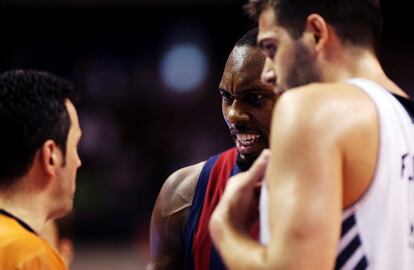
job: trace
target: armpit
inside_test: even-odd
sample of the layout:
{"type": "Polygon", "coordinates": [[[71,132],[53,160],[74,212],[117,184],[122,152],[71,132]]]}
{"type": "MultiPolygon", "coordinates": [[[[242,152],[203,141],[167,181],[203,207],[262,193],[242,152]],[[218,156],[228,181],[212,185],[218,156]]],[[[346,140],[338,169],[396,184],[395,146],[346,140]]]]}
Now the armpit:
{"type": "Polygon", "coordinates": [[[159,200],[161,212],[161,216],[164,217],[170,216],[178,213],[191,207],[198,179],[205,162],[202,162],[197,164],[181,169],[172,174],[166,181],[161,191],[159,196],[159,200]]]}

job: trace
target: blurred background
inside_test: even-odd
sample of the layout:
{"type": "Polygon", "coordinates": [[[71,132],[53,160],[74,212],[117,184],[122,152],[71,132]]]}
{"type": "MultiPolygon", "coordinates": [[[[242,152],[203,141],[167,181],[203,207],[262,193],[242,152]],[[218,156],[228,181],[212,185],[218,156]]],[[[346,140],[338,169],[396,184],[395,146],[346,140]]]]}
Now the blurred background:
{"type": "MultiPolygon", "coordinates": [[[[109,269],[144,269],[149,259],[148,237],[151,212],[159,190],[166,178],[177,169],[206,159],[210,156],[233,145],[221,113],[220,98],[217,89],[227,57],[237,39],[255,25],[243,14],[242,5],[245,1],[231,0],[0,0],[1,37],[0,42],[0,69],[28,68],[46,70],[72,80],[80,90],[82,97],[78,106],[84,136],[79,149],[83,164],[79,172],[72,231],[76,252],[72,269],[80,270],[109,269]]],[[[388,75],[410,93],[414,94],[413,57],[412,50],[414,44],[410,10],[406,2],[384,0],[383,5],[385,29],[380,58],[388,75]]]]}

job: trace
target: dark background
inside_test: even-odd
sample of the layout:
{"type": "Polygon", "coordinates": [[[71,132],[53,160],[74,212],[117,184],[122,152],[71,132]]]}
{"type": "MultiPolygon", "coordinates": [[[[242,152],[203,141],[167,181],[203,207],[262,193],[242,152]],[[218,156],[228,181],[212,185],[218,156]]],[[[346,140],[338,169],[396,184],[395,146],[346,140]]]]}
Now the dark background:
{"type": "MultiPolygon", "coordinates": [[[[15,68],[28,68],[46,70],[73,80],[83,95],[78,107],[84,135],[80,148],[83,166],[79,171],[77,196],[75,202],[74,225],[74,237],[78,244],[94,242],[125,242],[147,240],[152,207],[162,183],[176,169],[202,160],[231,146],[232,142],[221,114],[220,99],[217,89],[226,59],[236,40],[255,24],[244,15],[241,7],[244,1],[226,0],[218,1],[117,0],[96,1],[54,0],[9,1],[1,0],[0,7],[1,36],[0,41],[0,71],[15,68]],[[185,93],[173,92],[162,80],[160,74],[162,60],[169,48],[180,42],[197,44],[205,54],[208,64],[204,78],[193,90],[185,93]]],[[[413,62],[412,48],[414,44],[411,10],[404,1],[382,1],[385,21],[383,44],[380,58],[388,75],[409,93],[414,93],[413,62]]]]}

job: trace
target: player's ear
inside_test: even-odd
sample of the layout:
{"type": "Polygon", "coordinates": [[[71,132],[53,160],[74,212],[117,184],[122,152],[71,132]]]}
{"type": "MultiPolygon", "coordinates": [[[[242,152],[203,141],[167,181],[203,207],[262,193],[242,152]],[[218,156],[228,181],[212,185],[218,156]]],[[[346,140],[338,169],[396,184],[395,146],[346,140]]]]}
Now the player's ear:
{"type": "Polygon", "coordinates": [[[311,40],[309,41],[314,44],[313,45],[314,50],[319,51],[324,48],[329,38],[329,35],[328,26],[325,20],[319,15],[314,13],[310,15],[309,15],[306,21],[305,32],[307,35],[311,40]]]}
{"type": "Polygon", "coordinates": [[[60,149],[57,145],[53,140],[49,140],[45,141],[41,148],[40,153],[40,160],[42,167],[43,171],[49,176],[53,176],[56,174],[56,170],[61,163],[61,153],[60,149]]]}

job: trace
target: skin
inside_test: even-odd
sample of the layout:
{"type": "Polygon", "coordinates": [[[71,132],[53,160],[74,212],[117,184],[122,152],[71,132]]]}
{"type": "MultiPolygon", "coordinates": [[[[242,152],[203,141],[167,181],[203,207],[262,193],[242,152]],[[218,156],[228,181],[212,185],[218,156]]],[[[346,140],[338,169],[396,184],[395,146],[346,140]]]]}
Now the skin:
{"type": "MultiPolygon", "coordinates": [[[[275,96],[272,87],[261,82],[260,77],[264,62],[264,58],[259,49],[245,46],[234,48],[228,59],[219,88],[222,100],[223,117],[228,125],[236,145],[239,144],[238,151],[242,160],[247,163],[252,162],[268,144],[271,115],[275,101],[275,96]],[[238,142],[237,136],[241,134],[250,134],[259,135],[258,139],[241,147],[242,142],[238,142]]],[[[205,162],[180,169],[172,174],[165,182],[156,201],[152,215],[150,237],[151,254],[152,258],[148,269],[184,269],[184,242],[182,237],[192,203],[198,179],[205,162]]]]}
{"type": "Polygon", "coordinates": [[[234,48],[230,58],[228,60],[220,83],[219,90],[222,97],[222,106],[223,116],[229,128],[231,135],[242,160],[246,160],[249,165],[258,157],[262,150],[268,147],[271,118],[272,111],[275,103],[275,95],[270,84],[262,84],[260,76],[264,63],[263,57],[259,49],[243,46],[234,48]],[[238,138],[243,138],[243,135],[248,136],[256,136],[252,143],[250,143],[238,138]]]}
{"type": "Polygon", "coordinates": [[[62,180],[57,182],[56,188],[53,193],[53,195],[56,195],[56,201],[61,201],[62,203],[61,209],[59,209],[59,213],[54,218],[63,216],[71,212],[73,207],[73,201],[75,193],[76,187],[76,179],[77,171],[81,165],[81,161],[78,152],[78,146],[82,133],[79,123],[79,119],[76,110],[74,106],[70,101],[66,101],[65,105],[68,111],[72,124],[68,134],[66,149],[66,155],[65,164],[59,168],[62,169],[57,172],[57,177],[62,180]]]}
{"type": "Polygon", "coordinates": [[[378,149],[378,122],[374,104],[363,92],[353,86],[341,83],[348,78],[361,77],[374,81],[396,94],[407,97],[405,93],[386,77],[372,49],[342,43],[331,26],[320,16],[314,13],[308,16],[304,32],[300,39],[294,41],[287,31],[279,25],[272,9],[265,9],[260,16],[258,43],[267,57],[262,79],[276,82],[284,92],[275,107],[272,121],[271,152],[265,151],[250,170],[231,179],[210,221],[210,232],[213,240],[229,269],[333,269],[340,232],[342,210],[358,201],[367,191],[374,173],[378,149]],[[265,247],[252,239],[242,225],[253,200],[254,187],[264,179],[268,190],[269,221],[271,241],[265,247]],[[305,82],[325,82],[289,89],[305,82]],[[299,74],[295,69],[301,69],[299,74]]]}

